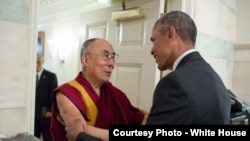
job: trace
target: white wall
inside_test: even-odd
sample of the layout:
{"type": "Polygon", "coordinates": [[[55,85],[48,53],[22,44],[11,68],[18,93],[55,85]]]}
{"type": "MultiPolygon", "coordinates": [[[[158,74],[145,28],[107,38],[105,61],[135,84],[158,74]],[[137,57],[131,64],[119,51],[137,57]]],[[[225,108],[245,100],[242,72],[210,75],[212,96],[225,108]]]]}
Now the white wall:
{"type": "Polygon", "coordinates": [[[198,34],[197,43],[196,47],[215,70],[221,77],[225,84],[228,89],[232,88],[233,65],[234,65],[233,59],[234,57],[234,45],[236,34],[236,5],[235,0],[224,1],[212,0],[205,0],[201,1],[197,0],[199,1],[195,1],[194,12],[194,19],[197,25],[198,30],[199,30],[198,34]]]}
{"type": "Polygon", "coordinates": [[[29,134],[33,134],[34,114],[34,104],[35,82],[35,76],[31,76],[35,73],[36,55],[37,35],[36,37],[37,29],[37,1],[29,0],[13,0],[11,1],[0,1],[0,47],[0,62],[1,66],[0,73],[0,120],[0,134],[8,137],[16,135],[17,133],[28,132],[29,134]]]}
{"type": "Polygon", "coordinates": [[[235,57],[233,81],[233,85],[232,89],[235,94],[236,94],[242,99],[246,101],[250,104],[250,65],[250,44],[237,44],[235,50],[235,57]]]}
{"type": "Polygon", "coordinates": [[[250,1],[248,0],[238,0],[236,1],[237,11],[236,10],[237,15],[236,36],[236,40],[237,44],[250,44],[250,34],[249,36],[250,30],[249,26],[250,24],[250,1]]]}
{"type": "Polygon", "coordinates": [[[236,34],[235,57],[234,61],[235,63],[233,79],[233,86],[232,88],[235,94],[239,95],[243,100],[245,100],[250,103],[250,70],[250,35],[249,37],[250,29],[249,27],[250,23],[250,17],[249,15],[250,11],[249,6],[250,8],[250,1],[248,0],[237,0],[236,4],[237,6],[237,17],[236,34]]]}

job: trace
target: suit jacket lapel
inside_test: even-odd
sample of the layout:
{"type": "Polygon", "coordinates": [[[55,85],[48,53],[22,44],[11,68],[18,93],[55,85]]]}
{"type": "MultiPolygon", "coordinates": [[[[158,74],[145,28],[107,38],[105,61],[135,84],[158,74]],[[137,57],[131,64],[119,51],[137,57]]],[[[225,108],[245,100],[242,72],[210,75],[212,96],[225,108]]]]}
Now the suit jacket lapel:
{"type": "Polygon", "coordinates": [[[43,82],[46,78],[46,71],[45,68],[41,74],[40,79],[39,78],[37,86],[38,88],[41,84],[42,85],[43,82]]]}

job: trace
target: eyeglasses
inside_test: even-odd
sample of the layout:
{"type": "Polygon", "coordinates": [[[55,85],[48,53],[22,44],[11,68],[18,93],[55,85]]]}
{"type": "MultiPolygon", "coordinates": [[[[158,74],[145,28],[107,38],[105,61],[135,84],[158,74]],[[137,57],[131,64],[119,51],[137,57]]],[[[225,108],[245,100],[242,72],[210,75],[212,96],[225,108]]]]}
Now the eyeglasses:
{"type": "Polygon", "coordinates": [[[102,54],[89,53],[85,53],[87,54],[98,55],[103,57],[103,60],[108,61],[109,59],[113,59],[115,62],[119,57],[119,55],[114,52],[113,53],[105,52],[102,54]]]}

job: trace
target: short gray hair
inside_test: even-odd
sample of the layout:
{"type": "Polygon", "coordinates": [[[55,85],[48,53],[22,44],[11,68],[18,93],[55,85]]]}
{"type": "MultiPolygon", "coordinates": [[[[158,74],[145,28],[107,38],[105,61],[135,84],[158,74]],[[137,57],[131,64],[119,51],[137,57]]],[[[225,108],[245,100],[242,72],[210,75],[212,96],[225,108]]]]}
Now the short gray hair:
{"type": "Polygon", "coordinates": [[[187,14],[181,11],[172,11],[168,13],[167,13],[159,19],[156,22],[154,27],[159,26],[161,30],[162,33],[164,33],[169,26],[174,26],[178,35],[180,36],[181,40],[186,41],[190,41],[194,46],[196,42],[197,30],[196,26],[194,22],[191,17],[187,14]]]}
{"type": "Polygon", "coordinates": [[[89,46],[99,38],[91,38],[93,39],[89,39],[84,42],[81,47],[80,56],[80,60],[81,58],[81,57],[86,51],[89,46]]]}

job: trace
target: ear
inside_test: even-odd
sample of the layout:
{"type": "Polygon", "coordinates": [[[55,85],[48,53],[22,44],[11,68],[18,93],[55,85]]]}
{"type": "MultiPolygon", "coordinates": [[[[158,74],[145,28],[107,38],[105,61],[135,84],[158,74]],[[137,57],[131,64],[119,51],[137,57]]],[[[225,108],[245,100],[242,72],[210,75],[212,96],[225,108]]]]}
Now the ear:
{"type": "Polygon", "coordinates": [[[81,56],[81,62],[84,66],[85,65],[88,63],[88,58],[86,54],[85,54],[81,56]]]}
{"type": "Polygon", "coordinates": [[[168,29],[168,35],[169,39],[170,39],[172,40],[176,38],[176,30],[173,26],[169,26],[168,29]]]}

